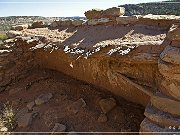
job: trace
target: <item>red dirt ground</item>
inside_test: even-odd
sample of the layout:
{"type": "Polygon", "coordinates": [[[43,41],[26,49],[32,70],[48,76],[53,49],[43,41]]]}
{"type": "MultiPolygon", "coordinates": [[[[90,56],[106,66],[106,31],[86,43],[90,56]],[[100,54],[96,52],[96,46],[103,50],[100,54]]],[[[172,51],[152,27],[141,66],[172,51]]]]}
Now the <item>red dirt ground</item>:
{"type": "Polygon", "coordinates": [[[143,107],[127,101],[120,97],[117,97],[101,89],[81,81],[72,78],[59,72],[45,69],[36,69],[25,75],[23,79],[18,80],[10,85],[4,92],[0,93],[0,102],[5,103],[9,101],[12,105],[14,110],[19,110],[26,107],[27,103],[34,100],[38,96],[43,93],[49,93],[49,92],[53,94],[53,98],[46,103],[36,107],[35,109],[38,111],[38,115],[34,118],[31,126],[27,128],[16,128],[15,131],[20,131],[31,132],[35,131],[42,132],[51,132],[53,127],[55,123],[60,123],[66,125],[66,131],[87,132],[85,131],[91,132],[89,131],[99,132],[101,131],[106,132],[135,131],[139,131],[139,126],[144,117],[143,113],[144,109],[143,107]],[[102,111],[98,103],[101,98],[108,98],[113,97],[117,102],[117,106],[111,111],[107,115],[108,121],[104,123],[99,123],[98,118],[102,111]],[[68,106],[82,97],[86,103],[85,107],[80,109],[77,115],[67,110],[67,106],[68,106]],[[9,91],[13,89],[16,90],[14,94],[9,95],[9,91]]]}

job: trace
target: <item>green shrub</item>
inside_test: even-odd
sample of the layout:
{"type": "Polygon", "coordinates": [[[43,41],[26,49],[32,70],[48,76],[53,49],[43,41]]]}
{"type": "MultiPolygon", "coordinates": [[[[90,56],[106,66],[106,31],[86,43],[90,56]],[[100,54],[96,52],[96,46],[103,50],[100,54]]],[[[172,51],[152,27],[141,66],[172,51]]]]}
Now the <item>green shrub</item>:
{"type": "Polygon", "coordinates": [[[7,39],[8,38],[6,34],[0,34],[0,40],[2,40],[2,41],[7,39]]]}

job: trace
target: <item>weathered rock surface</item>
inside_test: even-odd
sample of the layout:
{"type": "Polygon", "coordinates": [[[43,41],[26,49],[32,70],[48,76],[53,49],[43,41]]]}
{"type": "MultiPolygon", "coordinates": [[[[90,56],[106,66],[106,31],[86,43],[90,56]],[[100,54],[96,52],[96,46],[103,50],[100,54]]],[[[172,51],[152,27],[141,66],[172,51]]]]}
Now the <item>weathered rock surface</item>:
{"type": "Polygon", "coordinates": [[[175,81],[171,80],[163,80],[161,83],[161,89],[162,93],[167,94],[165,95],[171,96],[177,99],[178,100],[180,100],[180,82],[175,81]]]}
{"type": "MultiPolygon", "coordinates": [[[[149,121],[146,117],[141,124],[140,132],[152,132],[148,134],[151,135],[162,135],[160,134],[163,132],[170,132],[166,134],[168,135],[171,135],[172,133],[171,132],[177,132],[177,130],[168,129],[170,128],[168,127],[162,127],[149,121]],[[157,132],[161,132],[161,133],[159,133],[157,132]]],[[[147,135],[147,133],[140,133],[140,135],[147,135]]]]}
{"type": "Polygon", "coordinates": [[[116,17],[116,22],[119,24],[134,24],[138,21],[138,17],[136,16],[123,16],[119,17],[116,17]]]}
{"type": "Polygon", "coordinates": [[[164,61],[169,62],[173,64],[180,64],[180,48],[169,46],[168,45],[160,55],[160,58],[164,61]]]}
{"type": "Polygon", "coordinates": [[[101,9],[91,9],[93,10],[89,10],[84,13],[87,19],[95,19],[102,18],[102,14],[103,10],[101,9]]]}
{"type": "Polygon", "coordinates": [[[179,81],[180,81],[180,65],[176,65],[162,61],[163,60],[159,60],[158,63],[159,70],[160,72],[165,78],[174,80],[179,81]]]}
{"type": "Polygon", "coordinates": [[[107,24],[107,23],[112,21],[108,18],[102,18],[98,19],[92,19],[88,20],[87,24],[88,22],[88,25],[94,25],[103,24],[107,24]]]}
{"type": "Polygon", "coordinates": [[[139,20],[138,23],[147,25],[152,26],[165,27],[163,28],[169,29],[169,27],[171,27],[173,23],[179,22],[180,18],[179,16],[171,15],[157,15],[147,14],[149,15],[142,16],[138,16],[139,20]]]}
{"type": "Polygon", "coordinates": [[[85,12],[85,15],[87,19],[93,19],[108,18],[114,18],[119,16],[124,15],[125,11],[124,7],[111,7],[113,8],[109,8],[105,10],[97,9],[93,9],[85,12]]]}
{"type": "Polygon", "coordinates": [[[174,126],[178,127],[180,124],[180,118],[173,116],[171,114],[163,112],[157,109],[151,105],[149,104],[146,108],[144,115],[149,119],[154,122],[160,125],[166,126],[168,127],[173,125],[174,126]]]}
{"type": "Polygon", "coordinates": [[[114,7],[106,9],[103,13],[103,16],[107,17],[105,16],[110,17],[117,17],[121,16],[125,14],[125,8],[123,7],[114,7]]]}
{"type": "Polygon", "coordinates": [[[152,105],[159,109],[160,110],[164,112],[169,112],[167,113],[174,114],[176,116],[180,116],[180,104],[179,104],[180,102],[169,98],[167,97],[156,95],[158,96],[153,96],[151,99],[151,101],[152,105]]]}
{"type": "Polygon", "coordinates": [[[49,101],[53,96],[52,93],[48,93],[46,94],[42,94],[35,99],[35,103],[36,105],[40,105],[45,103],[49,101]]]}
{"type": "Polygon", "coordinates": [[[101,99],[99,102],[99,104],[103,112],[103,113],[107,114],[109,112],[116,106],[116,102],[115,99],[111,98],[106,98],[108,99],[101,99]]]}

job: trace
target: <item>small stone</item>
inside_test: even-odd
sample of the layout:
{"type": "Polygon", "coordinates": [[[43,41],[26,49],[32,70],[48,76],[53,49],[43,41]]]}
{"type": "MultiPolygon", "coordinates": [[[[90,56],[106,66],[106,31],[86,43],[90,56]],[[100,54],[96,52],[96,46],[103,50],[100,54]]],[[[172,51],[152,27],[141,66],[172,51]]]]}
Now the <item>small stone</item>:
{"type": "Polygon", "coordinates": [[[86,106],[86,105],[85,101],[81,98],[80,99],[76,101],[69,106],[67,107],[68,111],[75,113],[75,114],[79,112],[80,109],[86,106]]]}
{"type": "Polygon", "coordinates": [[[47,93],[49,94],[42,94],[37,98],[35,99],[35,103],[36,105],[40,105],[45,103],[49,101],[53,96],[52,93],[47,93]]]}
{"type": "Polygon", "coordinates": [[[23,90],[23,88],[13,88],[15,89],[10,89],[9,91],[9,95],[12,95],[17,93],[23,90]]]}
{"type": "Polygon", "coordinates": [[[52,131],[53,133],[52,134],[56,132],[65,132],[66,128],[66,126],[62,124],[58,123],[55,123],[55,125],[52,131]]]}
{"type": "Polygon", "coordinates": [[[108,99],[101,99],[99,102],[99,104],[103,112],[104,114],[105,112],[105,114],[109,112],[116,106],[116,102],[115,99],[111,98],[106,98],[108,99]]]}
{"type": "Polygon", "coordinates": [[[18,118],[20,119],[17,119],[18,127],[23,127],[24,128],[30,126],[32,124],[33,114],[34,113],[26,113],[26,114],[18,118]]]}
{"type": "Polygon", "coordinates": [[[35,102],[33,100],[31,103],[30,101],[27,105],[28,110],[32,110],[35,105],[35,102]]]}
{"type": "Polygon", "coordinates": [[[104,114],[100,114],[99,119],[98,117],[98,122],[102,123],[107,122],[107,116],[104,114]]]}

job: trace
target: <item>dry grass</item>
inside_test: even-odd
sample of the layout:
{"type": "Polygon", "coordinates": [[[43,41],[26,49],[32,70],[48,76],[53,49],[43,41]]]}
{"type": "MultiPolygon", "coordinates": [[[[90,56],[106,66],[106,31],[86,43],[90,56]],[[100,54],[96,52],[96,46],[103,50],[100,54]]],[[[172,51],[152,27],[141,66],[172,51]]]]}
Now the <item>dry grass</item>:
{"type": "Polygon", "coordinates": [[[0,115],[0,131],[11,131],[15,128],[16,122],[15,118],[15,114],[12,108],[12,106],[8,105],[4,105],[4,108],[0,115]]]}

